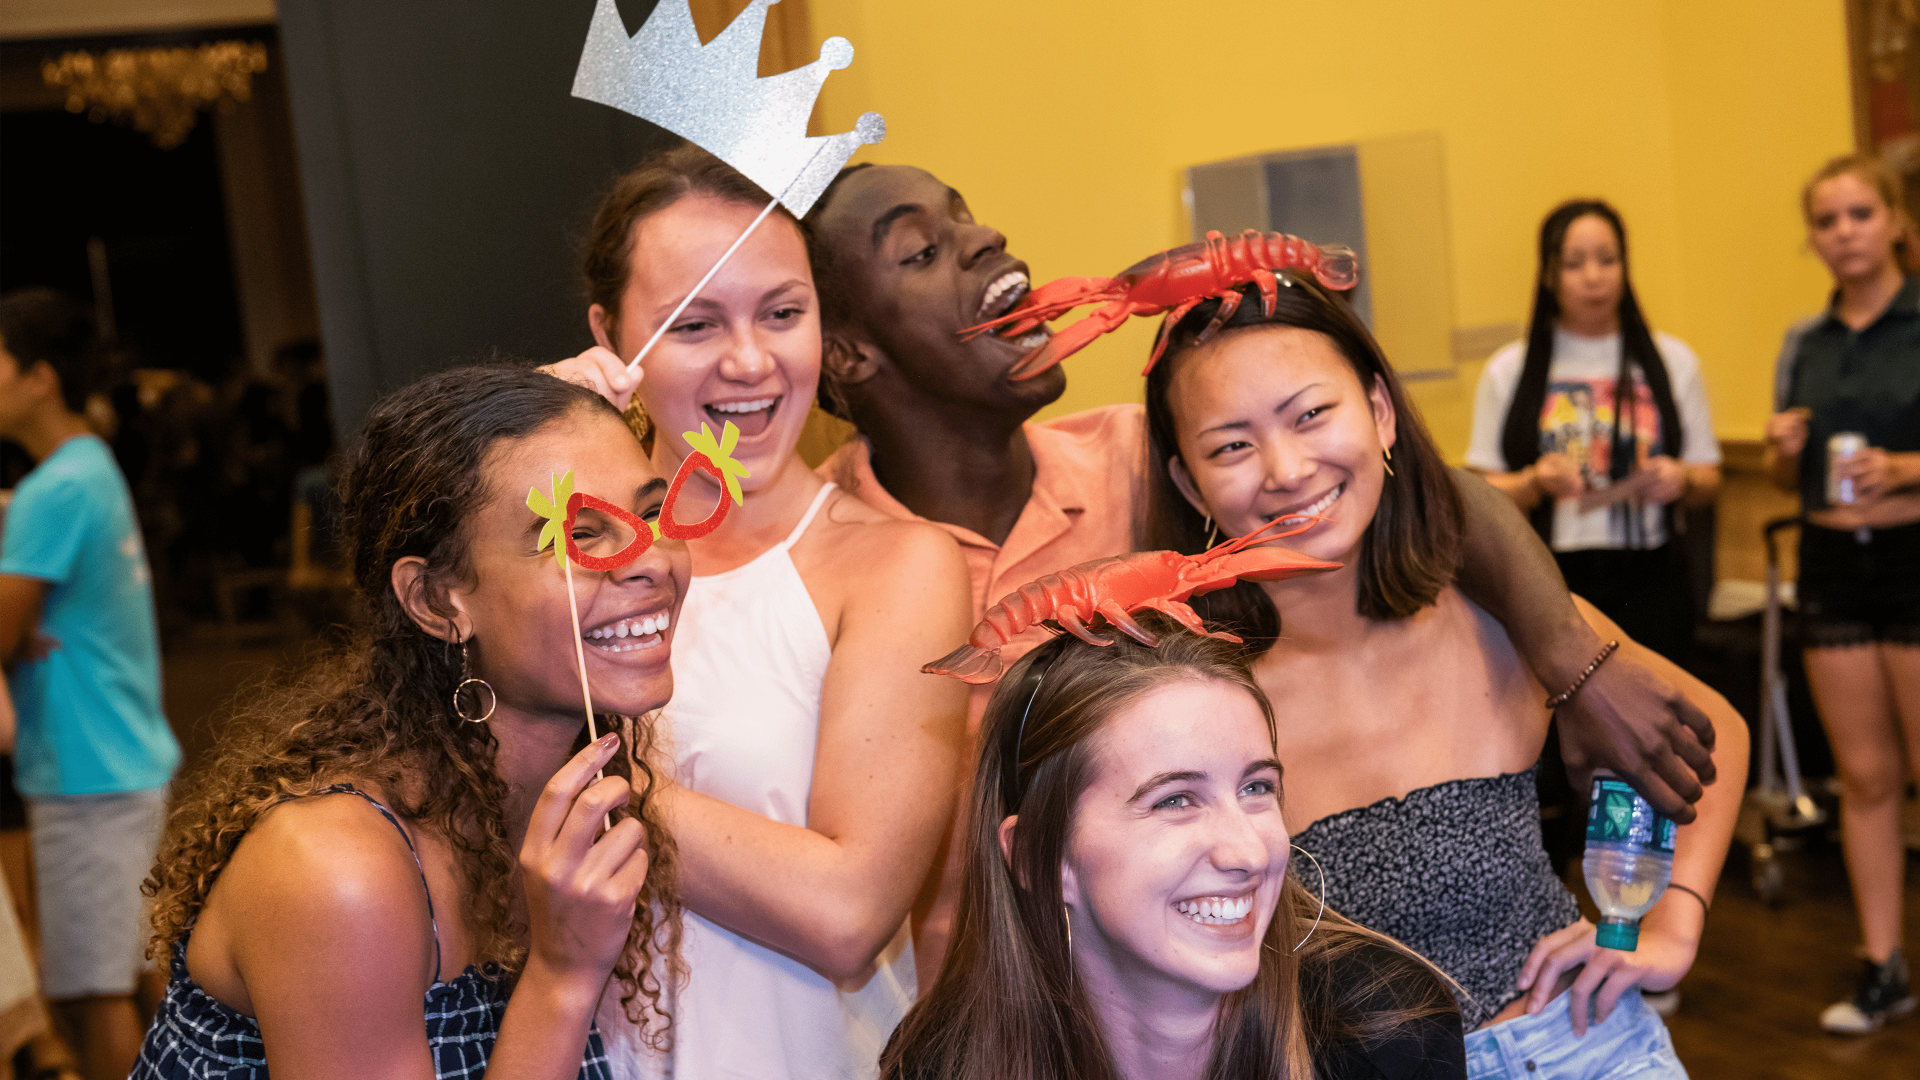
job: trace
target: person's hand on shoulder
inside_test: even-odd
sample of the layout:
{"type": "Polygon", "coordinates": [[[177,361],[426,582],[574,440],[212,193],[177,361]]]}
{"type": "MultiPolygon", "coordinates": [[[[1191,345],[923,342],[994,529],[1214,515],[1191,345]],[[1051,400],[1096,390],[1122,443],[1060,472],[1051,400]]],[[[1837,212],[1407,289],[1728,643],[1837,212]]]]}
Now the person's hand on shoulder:
{"type": "Polygon", "coordinates": [[[625,412],[629,406],[633,392],[638,389],[645,370],[637,367],[629,371],[625,362],[609,349],[597,345],[574,357],[538,368],[543,372],[593,390],[609,400],[618,410],[625,412]]]}

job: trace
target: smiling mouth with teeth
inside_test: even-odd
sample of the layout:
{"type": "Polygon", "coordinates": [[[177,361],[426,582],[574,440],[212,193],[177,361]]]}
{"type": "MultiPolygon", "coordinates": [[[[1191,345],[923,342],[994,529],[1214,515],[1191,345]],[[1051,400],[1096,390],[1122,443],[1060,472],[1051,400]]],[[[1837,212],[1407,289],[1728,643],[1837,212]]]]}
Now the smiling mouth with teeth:
{"type": "MultiPolygon", "coordinates": [[[[976,323],[985,322],[1010,312],[1030,290],[1030,279],[1026,273],[1017,270],[1008,272],[990,283],[984,294],[975,319],[976,323]]],[[[1043,345],[1051,336],[1051,332],[1042,326],[1014,338],[1003,338],[999,329],[992,331],[987,336],[1006,341],[1020,348],[1030,350],[1043,345]]]]}
{"type": "Polygon", "coordinates": [[[588,631],[584,636],[589,645],[606,652],[619,653],[656,648],[664,642],[664,631],[670,626],[670,612],[662,611],[655,614],[625,619],[613,624],[588,631]]]}
{"type": "Polygon", "coordinates": [[[766,430],[782,401],[782,396],[774,395],[756,399],[703,405],[703,410],[713,418],[717,427],[729,421],[734,422],[743,436],[755,436],[766,430]]]}
{"type": "Polygon", "coordinates": [[[1206,897],[1179,901],[1174,904],[1175,909],[1187,918],[1202,925],[1227,926],[1236,924],[1248,917],[1253,907],[1253,894],[1248,894],[1237,898],[1221,897],[1206,897]]]}
{"type": "MultiPolygon", "coordinates": [[[[1289,522],[1304,522],[1308,517],[1324,513],[1344,492],[1346,484],[1342,483],[1311,505],[1285,514],[1284,519],[1289,522]]],[[[1284,515],[1269,515],[1263,520],[1270,522],[1284,515]]]]}

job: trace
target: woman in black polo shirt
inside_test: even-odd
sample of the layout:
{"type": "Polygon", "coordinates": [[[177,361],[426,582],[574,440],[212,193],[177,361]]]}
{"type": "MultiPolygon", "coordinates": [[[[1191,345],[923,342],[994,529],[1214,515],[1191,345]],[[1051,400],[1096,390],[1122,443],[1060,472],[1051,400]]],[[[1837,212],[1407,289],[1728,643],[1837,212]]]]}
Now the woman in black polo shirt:
{"type": "Polygon", "coordinates": [[[1842,837],[1868,958],[1854,997],[1825,1009],[1820,1023],[1831,1032],[1869,1032],[1916,1007],[1901,947],[1904,859],[1899,817],[1906,777],[1901,746],[1920,775],[1920,283],[1900,265],[1911,223],[1902,204],[1900,180],[1877,159],[1855,154],[1830,161],[1806,184],[1801,197],[1812,245],[1834,276],[1836,289],[1827,310],[1790,330],[1779,365],[1777,413],[1767,422],[1768,463],[1777,484],[1800,492],[1806,519],[1801,538],[1798,594],[1806,645],[1805,662],[1816,703],[1830,738],[1842,780],[1842,837]],[[1846,432],[1863,436],[1867,449],[1829,461],[1829,439],[1846,432]]]}

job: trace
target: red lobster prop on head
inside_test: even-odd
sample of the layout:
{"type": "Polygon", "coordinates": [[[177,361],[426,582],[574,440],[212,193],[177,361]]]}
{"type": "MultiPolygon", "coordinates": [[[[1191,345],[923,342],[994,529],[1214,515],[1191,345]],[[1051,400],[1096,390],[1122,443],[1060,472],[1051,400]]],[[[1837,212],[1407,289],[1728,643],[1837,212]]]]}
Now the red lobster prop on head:
{"type": "Polygon", "coordinates": [[[1171,328],[1193,308],[1212,297],[1222,300],[1220,309],[1199,339],[1209,339],[1233,314],[1241,301],[1240,286],[1258,284],[1265,314],[1271,316],[1281,282],[1273,271],[1295,269],[1309,270],[1327,289],[1347,290],[1358,282],[1354,251],[1342,244],[1318,246],[1292,235],[1247,230],[1230,242],[1218,231],[1207,232],[1205,241],[1180,246],[1149,257],[1111,278],[1068,277],[1052,281],[1030,292],[1014,311],[961,332],[971,337],[993,330],[1012,338],[1032,331],[1076,307],[1102,302],[1106,305],[1021,358],[1009,374],[1014,379],[1032,378],[1120,326],[1131,316],[1171,312],[1164,321],[1145,370],[1150,371],[1164,351],[1171,328]]]}
{"type": "Polygon", "coordinates": [[[1296,528],[1263,536],[1277,526],[1301,520],[1301,515],[1292,515],[1191,557],[1163,550],[1093,560],[1031,582],[1003,598],[974,629],[966,645],[922,668],[923,672],[951,676],[972,684],[991,683],[1005,671],[998,650],[1031,625],[1050,619],[1083,641],[1100,646],[1112,645],[1112,639],[1095,635],[1085,623],[1095,616],[1151,648],[1159,641],[1130,615],[1145,608],[1162,611],[1195,633],[1239,643],[1237,635],[1207,630],[1187,599],[1230,586],[1239,580],[1270,581],[1340,568],[1341,563],[1316,561],[1286,548],[1252,545],[1297,534],[1324,520],[1315,516],[1296,528]]]}

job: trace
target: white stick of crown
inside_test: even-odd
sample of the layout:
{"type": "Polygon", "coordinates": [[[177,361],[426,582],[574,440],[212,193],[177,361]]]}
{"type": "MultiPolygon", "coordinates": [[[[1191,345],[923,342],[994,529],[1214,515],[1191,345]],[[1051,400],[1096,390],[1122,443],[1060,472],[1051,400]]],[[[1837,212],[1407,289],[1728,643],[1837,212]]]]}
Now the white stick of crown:
{"type": "Polygon", "coordinates": [[[842,37],[828,38],[816,63],[764,79],[757,74],[767,9],[775,0],[754,0],[710,44],[700,44],[687,0],[661,0],[638,32],[629,39],[614,0],[598,0],[572,90],[572,95],[610,106],[650,121],[690,141],[730,165],[774,197],[654,333],[628,366],[631,371],[777,205],[785,205],[795,218],[802,218],[860,145],[879,142],[886,133],[880,114],[863,113],[852,131],[817,137],[806,135],[807,120],[828,73],[850,65],[854,48],[842,37]]]}

